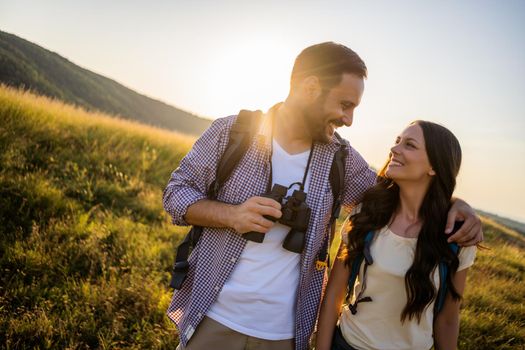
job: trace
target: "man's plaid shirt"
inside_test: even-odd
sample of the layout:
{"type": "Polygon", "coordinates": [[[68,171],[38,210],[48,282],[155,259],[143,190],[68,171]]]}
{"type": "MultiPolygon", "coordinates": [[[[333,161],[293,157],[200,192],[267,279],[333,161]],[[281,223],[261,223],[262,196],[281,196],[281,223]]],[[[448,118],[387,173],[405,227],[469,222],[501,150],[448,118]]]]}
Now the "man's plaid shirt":
{"type": "MultiPolygon", "coordinates": [[[[189,259],[190,266],[188,275],[181,289],[175,292],[167,312],[168,316],[177,326],[181,343],[185,346],[210,307],[214,303],[224,284],[234,269],[246,243],[245,239],[231,228],[204,228],[200,239],[189,259]]],[[[301,257],[299,285],[297,297],[295,343],[297,349],[307,349],[310,336],[313,331],[326,281],[325,271],[316,269],[316,259],[326,236],[330,234],[330,219],[333,200],[329,178],[332,160],[341,143],[334,136],[330,144],[315,143],[310,167],[311,179],[306,202],[311,209],[310,224],[306,234],[306,243],[301,257]]],[[[195,202],[206,198],[207,189],[215,178],[217,165],[227,145],[230,130],[237,116],[231,116],[214,121],[207,131],[200,137],[172,175],[163,195],[164,208],[172,217],[175,225],[188,225],[183,218],[187,210],[195,202]]],[[[253,196],[259,196],[265,192],[270,173],[271,117],[265,115],[254,141],[218,194],[217,201],[239,204],[253,196]]],[[[359,202],[364,191],[374,184],[376,175],[357,151],[346,142],[349,151],[346,162],[344,187],[342,191],[342,204],[349,209],[359,202]]]]}

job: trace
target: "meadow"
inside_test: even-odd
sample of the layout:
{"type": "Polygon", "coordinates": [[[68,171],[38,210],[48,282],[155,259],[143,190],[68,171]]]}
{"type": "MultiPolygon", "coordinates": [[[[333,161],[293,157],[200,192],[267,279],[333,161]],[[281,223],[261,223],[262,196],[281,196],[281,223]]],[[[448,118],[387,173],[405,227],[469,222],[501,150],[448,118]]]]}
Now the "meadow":
{"type": "MultiPolygon", "coordinates": [[[[161,203],[162,191],[169,177],[194,140],[186,136],[91,112],[26,92],[0,86],[0,347],[8,349],[76,349],[95,348],[176,349],[177,331],[165,315],[171,294],[168,285],[174,249],[187,229],[173,226],[161,203]]],[[[459,349],[523,349],[525,345],[525,241],[524,234],[484,217],[485,245],[491,249],[479,251],[476,263],[469,274],[467,291],[464,297],[459,349]]]]}

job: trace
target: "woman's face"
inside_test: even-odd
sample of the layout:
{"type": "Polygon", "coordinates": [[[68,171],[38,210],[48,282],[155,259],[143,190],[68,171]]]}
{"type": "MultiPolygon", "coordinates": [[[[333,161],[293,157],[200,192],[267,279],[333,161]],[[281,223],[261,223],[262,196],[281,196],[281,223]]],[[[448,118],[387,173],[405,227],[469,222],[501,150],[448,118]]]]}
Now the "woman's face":
{"type": "Polygon", "coordinates": [[[397,137],[395,144],[391,149],[389,162],[386,171],[386,176],[394,180],[397,184],[411,182],[429,183],[432,177],[435,173],[431,166],[426,152],[425,141],[422,129],[419,125],[415,124],[409,126],[403,131],[401,135],[397,137]]]}

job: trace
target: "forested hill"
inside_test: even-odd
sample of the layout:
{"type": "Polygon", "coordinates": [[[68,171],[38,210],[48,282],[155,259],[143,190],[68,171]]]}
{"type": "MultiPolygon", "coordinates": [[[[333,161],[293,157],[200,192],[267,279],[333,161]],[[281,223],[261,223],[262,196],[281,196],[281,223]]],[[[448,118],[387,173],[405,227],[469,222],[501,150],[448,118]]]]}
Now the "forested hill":
{"type": "Polygon", "coordinates": [[[211,121],[194,115],[159,101],[140,94],[110,79],[78,66],[61,56],[28,41],[0,30],[0,82],[13,87],[28,89],[41,94],[83,107],[89,110],[97,110],[115,115],[187,134],[199,135],[210,125],[211,121]]]}

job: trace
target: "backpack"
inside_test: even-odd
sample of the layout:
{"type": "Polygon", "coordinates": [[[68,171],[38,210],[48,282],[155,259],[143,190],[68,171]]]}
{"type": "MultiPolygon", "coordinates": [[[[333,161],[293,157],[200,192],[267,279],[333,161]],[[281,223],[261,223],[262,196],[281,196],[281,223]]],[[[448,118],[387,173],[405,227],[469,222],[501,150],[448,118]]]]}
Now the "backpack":
{"type": "MultiPolygon", "coordinates": [[[[255,111],[241,110],[232,126],[229,136],[229,141],[217,167],[216,178],[211,184],[207,192],[207,198],[212,200],[216,199],[221,188],[228,179],[248,149],[258,129],[262,116],[262,111],[255,111]]],[[[172,275],[170,287],[179,290],[186,278],[189,268],[188,258],[192,250],[196,245],[199,240],[202,233],[203,227],[197,226],[193,226],[177,249],[176,253],[175,262],[172,269],[172,275]]],[[[335,221],[339,215],[341,206],[340,193],[344,185],[344,177],[345,161],[348,151],[340,136],[335,132],[336,137],[341,141],[341,147],[337,150],[332,163],[329,178],[334,199],[332,209],[330,222],[331,226],[331,238],[335,230],[335,221]]],[[[328,265],[328,238],[326,236],[317,260],[316,268],[321,269],[328,265]]]]}
{"type": "MultiPolygon", "coordinates": [[[[347,299],[349,300],[351,293],[353,292],[355,283],[362,263],[365,262],[364,271],[365,275],[367,267],[373,263],[373,259],[370,250],[374,236],[374,232],[371,231],[367,233],[364,239],[364,246],[363,253],[355,257],[351,266],[351,273],[348,282],[348,286],[347,299]]],[[[438,292],[434,305],[434,317],[442,310],[447,292],[447,286],[446,282],[449,271],[448,265],[442,260],[438,263],[439,275],[439,280],[440,280],[438,292]]],[[[357,310],[357,304],[360,302],[368,302],[372,301],[372,297],[365,297],[361,298],[361,293],[360,293],[353,304],[349,303],[349,308],[352,314],[356,314],[357,310]]],[[[451,241],[448,246],[456,256],[459,254],[459,247],[457,243],[451,241]]],[[[454,228],[453,233],[458,230],[461,225],[457,222],[454,228]]]]}

